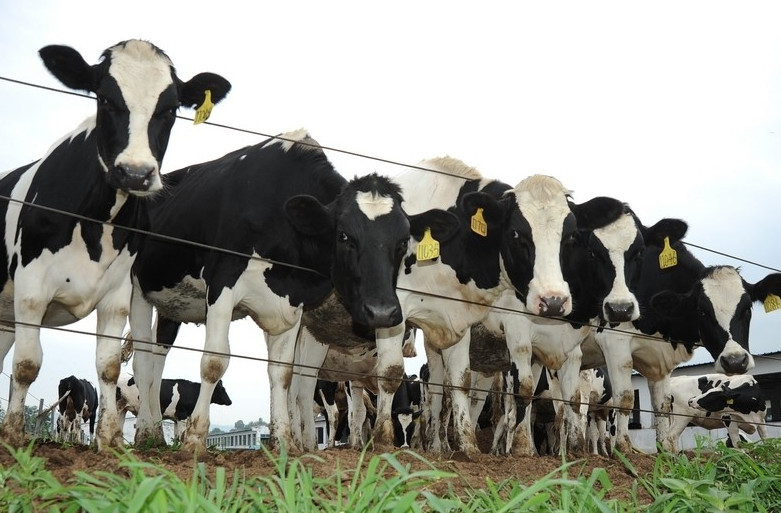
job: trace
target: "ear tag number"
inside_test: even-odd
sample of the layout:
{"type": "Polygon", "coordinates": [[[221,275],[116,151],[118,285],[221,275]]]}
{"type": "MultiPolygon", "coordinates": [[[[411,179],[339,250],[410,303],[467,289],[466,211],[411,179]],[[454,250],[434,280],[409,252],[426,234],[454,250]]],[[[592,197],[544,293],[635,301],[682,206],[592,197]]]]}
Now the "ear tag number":
{"type": "Polygon", "coordinates": [[[207,89],[205,92],[205,98],[203,102],[196,111],[193,122],[196,125],[205,122],[209,117],[214,106],[211,100],[211,91],[207,89]]]}
{"type": "Polygon", "coordinates": [[[669,237],[664,237],[664,247],[659,256],[659,265],[660,269],[664,269],[676,266],[677,264],[677,252],[670,246],[669,237]]]}
{"type": "Polygon", "coordinates": [[[423,238],[418,244],[416,252],[416,257],[418,261],[433,260],[439,256],[439,242],[432,237],[431,234],[430,228],[426,228],[423,238]]]}
{"type": "Polygon", "coordinates": [[[471,230],[477,234],[483,236],[483,237],[487,236],[487,225],[483,217],[483,208],[478,208],[475,214],[471,218],[471,230]]]}
{"type": "Polygon", "coordinates": [[[774,294],[768,294],[765,299],[763,303],[764,307],[766,313],[776,310],[781,309],[781,298],[774,294]]]}

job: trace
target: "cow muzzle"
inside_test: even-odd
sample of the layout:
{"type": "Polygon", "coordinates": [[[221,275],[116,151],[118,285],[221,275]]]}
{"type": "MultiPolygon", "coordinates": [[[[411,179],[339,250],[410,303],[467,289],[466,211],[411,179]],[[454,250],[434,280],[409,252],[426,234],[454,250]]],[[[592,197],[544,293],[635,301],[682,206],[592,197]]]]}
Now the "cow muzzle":
{"type": "Polygon", "coordinates": [[[633,302],[606,302],[604,306],[605,320],[612,323],[627,322],[633,320],[633,315],[635,310],[633,302]]]}
{"type": "Polygon", "coordinates": [[[566,307],[569,302],[567,297],[553,296],[549,297],[540,297],[538,305],[539,315],[547,317],[558,316],[564,316],[566,307]]]}
{"type": "Polygon", "coordinates": [[[738,374],[743,374],[748,370],[750,361],[748,353],[744,352],[742,353],[733,353],[720,356],[718,362],[724,373],[729,375],[738,374]]]}
{"type": "Polygon", "coordinates": [[[118,164],[112,170],[109,176],[109,183],[117,188],[132,194],[143,195],[161,190],[162,186],[157,165],[144,165],[118,164]]]}
{"type": "Polygon", "coordinates": [[[387,328],[395,326],[401,323],[403,319],[400,305],[397,301],[396,303],[364,303],[362,310],[366,325],[371,328],[387,328]]]}

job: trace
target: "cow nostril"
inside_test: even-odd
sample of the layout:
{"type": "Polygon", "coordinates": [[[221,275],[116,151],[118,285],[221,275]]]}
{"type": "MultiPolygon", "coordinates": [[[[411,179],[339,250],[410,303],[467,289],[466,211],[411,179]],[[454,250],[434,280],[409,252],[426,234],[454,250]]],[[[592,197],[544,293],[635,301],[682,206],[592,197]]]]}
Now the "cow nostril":
{"type": "Polygon", "coordinates": [[[539,314],[543,316],[552,316],[563,315],[564,311],[565,299],[557,296],[555,297],[540,297],[539,308],[539,314]]]}
{"type": "Polygon", "coordinates": [[[366,303],[363,308],[369,327],[387,327],[394,326],[400,323],[402,319],[400,306],[391,304],[375,305],[366,303]]]}
{"type": "Polygon", "coordinates": [[[631,302],[609,302],[605,304],[606,317],[609,322],[624,322],[630,320],[634,312],[634,304],[631,302]]]}

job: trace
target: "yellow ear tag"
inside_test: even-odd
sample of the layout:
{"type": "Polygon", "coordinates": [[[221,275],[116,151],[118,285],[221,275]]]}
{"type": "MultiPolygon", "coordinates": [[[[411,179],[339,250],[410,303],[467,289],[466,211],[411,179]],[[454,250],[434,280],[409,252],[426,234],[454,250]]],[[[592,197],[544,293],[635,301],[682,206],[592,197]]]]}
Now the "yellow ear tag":
{"type": "Polygon", "coordinates": [[[416,252],[416,257],[418,261],[433,260],[439,256],[439,242],[431,236],[430,228],[426,228],[423,238],[418,244],[416,252]]]}
{"type": "Polygon", "coordinates": [[[471,230],[479,235],[483,236],[487,236],[487,225],[483,217],[483,208],[478,208],[475,214],[471,218],[471,230]]]}
{"type": "Polygon", "coordinates": [[[670,246],[669,237],[664,237],[664,247],[659,256],[659,265],[660,269],[664,269],[676,266],[677,264],[677,252],[670,246]]]}
{"type": "Polygon", "coordinates": [[[731,399],[727,399],[726,402],[727,405],[733,405],[734,403],[734,399],[730,398],[731,399]]]}
{"type": "Polygon", "coordinates": [[[193,122],[195,125],[205,122],[209,117],[214,106],[211,100],[211,91],[207,89],[205,92],[205,98],[202,104],[196,111],[193,122]]]}
{"type": "Polygon", "coordinates": [[[765,299],[763,303],[764,307],[766,313],[776,310],[781,309],[781,298],[774,294],[768,294],[765,299]]]}

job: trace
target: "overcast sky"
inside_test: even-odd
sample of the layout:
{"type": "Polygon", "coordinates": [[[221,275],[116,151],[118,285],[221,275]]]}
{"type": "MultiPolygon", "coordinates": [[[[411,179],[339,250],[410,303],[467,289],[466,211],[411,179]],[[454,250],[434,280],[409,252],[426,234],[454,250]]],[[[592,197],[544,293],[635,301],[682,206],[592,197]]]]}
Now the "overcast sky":
{"type": "MultiPolygon", "coordinates": [[[[663,217],[684,218],[690,225],[687,242],[781,269],[781,245],[777,238],[781,167],[781,4],[774,2],[571,2],[391,2],[386,9],[373,2],[136,2],[3,2],[0,11],[0,76],[64,89],[45,69],[36,52],[46,44],[70,44],[93,64],[105,48],[128,38],[147,39],[168,52],[183,80],[205,70],[220,73],[233,83],[233,91],[213,111],[211,122],[270,135],[304,127],[324,146],[407,164],[443,154],[459,158],[488,176],[514,185],[532,173],[556,176],[571,190],[577,203],[602,194],[628,202],[648,226],[663,217]]],[[[92,101],[0,80],[0,170],[12,169],[42,157],[50,145],[95,111],[92,101]]],[[[72,374],[95,381],[94,337],[47,330],[43,334],[44,362],[27,404],[55,401],[58,380],[72,374]]],[[[238,147],[259,142],[265,137],[177,120],[164,163],[164,172],[218,157],[238,147]]],[[[211,408],[213,425],[269,418],[268,381],[264,363],[234,358],[223,381],[235,404],[211,408]]],[[[751,346],[755,355],[780,349],[781,312],[767,313],[755,306],[751,346]]],[[[260,330],[245,319],[231,326],[231,350],[236,354],[265,359],[266,347],[260,330]]],[[[334,165],[347,178],[374,171],[395,175],[399,166],[327,150],[334,165]]],[[[199,380],[199,353],[175,349],[168,358],[165,377],[199,380]]],[[[695,250],[704,263],[741,265],[744,278],[754,283],[771,271],[723,256],[695,250]]],[[[202,329],[194,327],[181,331],[178,345],[202,348],[202,329]]],[[[0,377],[0,400],[5,408],[12,351],[0,377]]],[[[69,328],[94,333],[94,315],[69,328]]],[[[418,372],[422,358],[408,364],[408,372],[418,372]]],[[[707,353],[700,349],[693,361],[708,361],[707,353]]]]}

